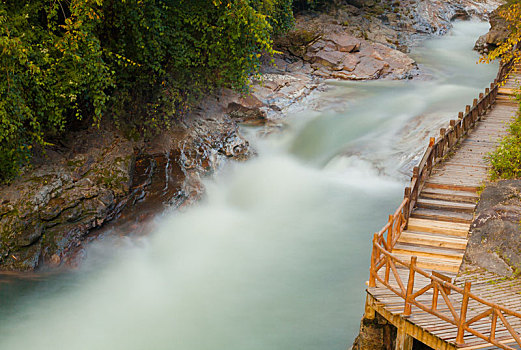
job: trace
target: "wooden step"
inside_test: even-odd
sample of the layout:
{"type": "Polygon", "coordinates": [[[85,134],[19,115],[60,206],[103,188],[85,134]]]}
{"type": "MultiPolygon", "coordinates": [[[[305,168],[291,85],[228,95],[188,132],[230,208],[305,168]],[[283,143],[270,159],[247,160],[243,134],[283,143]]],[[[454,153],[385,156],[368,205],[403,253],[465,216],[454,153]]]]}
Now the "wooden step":
{"type": "MultiPolygon", "coordinates": [[[[423,269],[433,270],[443,272],[450,272],[457,273],[462,262],[456,262],[456,261],[437,258],[433,258],[421,256],[417,257],[417,266],[423,269]]],[[[403,261],[409,262],[412,256],[399,254],[394,254],[397,258],[403,261]]]]}
{"type": "Polygon", "coordinates": [[[502,95],[506,95],[513,96],[518,92],[518,89],[514,89],[508,88],[503,87],[498,89],[498,94],[502,95]]]}
{"type": "Polygon", "coordinates": [[[457,202],[442,200],[433,199],[419,198],[416,205],[420,208],[433,209],[438,209],[452,211],[468,213],[473,213],[476,205],[474,204],[457,202]]]}
{"type": "Polygon", "coordinates": [[[434,188],[451,190],[456,191],[464,191],[477,193],[478,186],[466,186],[450,184],[436,183],[427,181],[425,184],[424,188],[434,188]]]}
{"type": "Polygon", "coordinates": [[[420,232],[425,232],[441,234],[458,237],[466,238],[468,234],[470,228],[470,224],[449,222],[432,220],[421,219],[415,218],[410,218],[408,223],[407,230],[411,231],[420,232]]]}
{"type": "Polygon", "coordinates": [[[472,203],[476,203],[479,198],[479,196],[475,193],[467,191],[460,191],[444,189],[428,187],[425,187],[420,194],[420,198],[436,199],[441,200],[450,200],[455,202],[472,203]]]}
{"type": "Polygon", "coordinates": [[[473,214],[469,213],[449,211],[443,210],[438,210],[422,208],[415,208],[411,215],[412,218],[424,219],[438,221],[443,221],[457,223],[463,223],[470,224],[473,220],[473,214]]]}
{"type": "Polygon", "coordinates": [[[423,256],[451,260],[461,263],[465,251],[460,249],[454,249],[442,248],[430,246],[421,246],[401,243],[397,243],[393,249],[393,254],[404,254],[412,256],[423,256]]]}
{"type": "Polygon", "coordinates": [[[403,243],[417,245],[438,247],[440,248],[461,249],[465,249],[467,244],[467,240],[462,238],[445,236],[446,237],[431,235],[424,233],[412,232],[408,230],[403,232],[398,240],[399,243],[403,243]]]}

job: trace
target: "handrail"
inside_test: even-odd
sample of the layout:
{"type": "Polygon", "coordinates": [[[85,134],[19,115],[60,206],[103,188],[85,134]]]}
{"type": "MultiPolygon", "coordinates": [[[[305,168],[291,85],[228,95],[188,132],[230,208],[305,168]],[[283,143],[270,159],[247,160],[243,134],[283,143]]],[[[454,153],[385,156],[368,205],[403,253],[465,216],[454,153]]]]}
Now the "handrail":
{"type": "Polygon", "coordinates": [[[474,99],[472,106],[467,105],[464,112],[460,112],[457,120],[451,120],[448,128],[440,128],[440,136],[436,139],[430,138],[428,147],[418,165],[413,170],[410,186],[405,188],[403,201],[393,215],[390,215],[387,223],[379,232],[374,234],[371,258],[369,287],[376,287],[376,280],[397,295],[404,299],[404,317],[410,316],[413,305],[457,327],[456,345],[460,347],[464,346],[464,333],[468,332],[484,340],[493,345],[506,350],[515,350],[496,340],[496,334],[500,322],[516,343],[521,347],[521,337],[512,327],[507,317],[521,319],[521,313],[512,310],[481,298],[471,292],[471,282],[466,282],[463,289],[450,283],[450,278],[434,272],[430,274],[416,266],[417,257],[413,256],[410,262],[402,261],[392,254],[393,249],[402,233],[407,226],[410,215],[418,199],[420,193],[435,165],[444,159],[469,132],[496,101],[499,88],[512,69],[514,63],[513,59],[508,62],[502,62],[496,78],[484,92],[479,94],[479,98],[474,99]],[[477,302],[478,308],[485,309],[467,321],[466,319],[469,301],[477,302]],[[415,292],[413,288],[416,273],[431,281],[422,288],[415,292]],[[490,318],[490,327],[488,336],[484,333],[482,323],[478,329],[472,328],[472,324],[488,317],[490,318]],[[397,264],[409,269],[408,281],[405,285],[397,271],[397,264]],[[448,296],[453,292],[462,295],[460,307],[458,311],[448,296]],[[433,290],[430,306],[420,302],[417,298],[432,289],[433,290]],[[440,294],[449,310],[448,314],[437,309],[440,294]],[[398,286],[391,285],[390,280],[392,274],[398,286]],[[378,272],[385,267],[385,273],[382,278],[378,272]]]}

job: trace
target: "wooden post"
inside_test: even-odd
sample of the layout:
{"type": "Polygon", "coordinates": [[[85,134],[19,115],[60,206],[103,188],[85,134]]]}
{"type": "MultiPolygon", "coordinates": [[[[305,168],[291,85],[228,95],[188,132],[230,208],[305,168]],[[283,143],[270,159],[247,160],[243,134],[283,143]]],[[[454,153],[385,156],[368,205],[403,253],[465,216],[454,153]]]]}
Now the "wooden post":
{"type": "Polygon", "coordinates": [[[389,226],[387,234],[387,243],[389,251],[390,252],[392,252],[393,231],[394,220],[394,216],[390,214],[388,218],[389,226]]]}
{"type": "Polygon", "coordinates": [[[484,106],[485,101],[483,100],[484,94],[482,93],[479,94],[479,99],[478,106],[479,116],[483,115],[485,109],[484,106]]]}
{"type": "Polygon", "coordinates": [[[419,184],[419,176],[418,178],[419,173],[419,169],[417,166],[413,168],[413,181],[416,180],[415,183],[414,187],[411,190],[411,206],[412,206],[416,203],[418,194],[419,184]]]}
{"type": "Polygon", "coordinates": [[[463,346],[464,342],[464,334],[465,332],[464,325],[466,321],[466,316],[468,307],[470,288],[471,290],[471,282],[466,281],[465,284],[462,302],[461,306],[460,315],[458,322],[458,330],[456,340],[456,344],[459,346],[463,346]]]}
{"type": "Polygon", "coordinates": [[[496,309],[493,309],[491,326],[490,335],[490,339],[491,341],[495,340],[495,335],[497,323],[497,314],[496,309]]]}
{"type": "Polygon", "coordinates": [[[434,282],[433,280],[433,296],[431,309],[436,312],[438,299],[439,290],[437,282],[434,282]]]}
{"type": "Polygon", "coordinates": [[[464,116],[463,112],[459,112],[458,116],[457,133],[458,140],[459,139],[463,136],[464,132],[463,120],[463,116],[464,116]]]}
{"type": "Polygon", "coordinates": [[[376,276],[375,278],[376,270],[375,272],[376,266],[376,249],[375,244],[376,246],[378,234],[376,233],[375,232],[373,239],[373,244],[371,256],[370,267],[370,272],[369,287],[376,287],[376,276]]]}
{"type": "MultiPolygon", "coordinates": [[[[389,252],[392,252],[392,247],[393,233],[392,235],[393,229],[394,219],[393,215],[389,215],[388,221],[389,225],[389,227],[387,231],[387,247],[389,252]]],[[[390,260],[388,256],[386,256],[387,261],[386,265],[385,274],[385,280],[388,284],[389,281],[390,273],[390,260]]]]}
{"type": "Polygon", "coordinates": [[[405,301],[404,312],[403,316],[410,316],[411,312],[411,308],[410,297],[413,293],[414,283],[415,274],[415,270],[417,259],[416,255],[411,257],[409,272],[408,283],[406,291],[405,301]]]}
{"type": "Polygon", "coordinates": [[[367,301],[366,304],[364,315],[364,318],[370,320],[374,320],[376,316],[376,312],[374,308],[368,305],[367,306],[367,301]]]}
{"type": "Polygon", "coordinates": [[[455,145],[457,141],[456,122],[455,120],[450,120],[450,126],[452,129],[452,131],[449,137],[449,149],[450,149],[455,145]]]}
{"type": "Polygon", "coordinates": [[[471,125],[470,118],[471,120],[470,111],[470,105],[466,105],[465,110],[465,117],[466,121],[464,126],[465,126],[464,132],[468,132],[468,131],[470,128],[470,123],[471,125]]]}
{"type": "Polygon", "coordinates": [[[412,350],[413,346],[413,338],[409,335],[407,334],[406,329],[407,321],[403,320],[397,327],[397,333],[395,345],[395,350],[412,350]]]}
{"type": "MultiPolygon", "coordinates": [[[[435,152],[436,150],[433,148],[430,153],[430,155],[427,160],[426,167],[427,165],[427,176],[429,176],[431,172],[433,164],[433,158],[435,158],[436,157],[435,152]]],[[[429,148],[433,147],[435,143],[435,138],[433,137],[431,137],[429,141],[429,148]]]]}
{"type": "Polygon", "coordinates": [[[433,148],[435,143],[435,138],[433,137],[431,137],[429,141],[429,148],[432,148],[430,152],[430,154],[427,160],[426,167],[427,165],[427,175],[428,177],[431,173],[432,168],[433,164],[433,159],[437,158],[436,157],[436,150],[437,149],[433,148]]]}
{"type": "Polygon", "coordinates": [[[446,132],[446,130],[445,128],[441,128],[440,131],[441,142],[439,143],[441,147],[440,153],[442,153],[439,156],[440,158],[444,156],[446,153],[445,151],[446,147],[446,141],[444,137],[446,132]]]}
{"type": "Polygon", "coordinates": [[[406,197],[409,201],[404,207],[404,216],[406,223],[405,229],[406,227],[407,229],[407,225],[410,213],[411,197],[411,189],[410,187],[406,187],[404,191],[404,200],[406,197]]]}

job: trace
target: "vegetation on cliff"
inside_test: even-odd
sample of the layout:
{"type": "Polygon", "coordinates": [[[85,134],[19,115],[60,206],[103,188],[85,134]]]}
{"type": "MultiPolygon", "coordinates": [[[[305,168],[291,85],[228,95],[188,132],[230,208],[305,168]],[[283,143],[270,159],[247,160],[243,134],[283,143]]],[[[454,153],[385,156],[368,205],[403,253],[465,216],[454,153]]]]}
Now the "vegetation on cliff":
{"type": "MultiPolygon", "coordinates": [[[[7,181],[16,175],[22,165],[26,164],[35,146],[44,147],[62,133],[72,128],[76,120],[97,124],[107,116],[130,134],[143,134],[155,129],[167,127],[172,118],[186,111],[192,101],[216,88],[226,87],[238,90],[246,90],[249,76],[257,74],[262,53],[273,54],[272,37],[285,31],[293,25],[292,0],[205,0],[199,1],[177,0],[129,0],[13,1],[1,0],[0,5],[0,73],[4,78],[0,83],[0,182],[7,181]]],[[[299,7],[317,4],[316,0],[298,1],[299,7]]]]}
{"type": "MultiPolygon", "coordinates": [[[[490,154],[490,158],[492,166],[492,179],[502,178],[506,179],[521,178],[521,116],[519,112],[514,121],[509,128],[509,134],[502,139],[497,149],[490,154]]],[[[481,59],[486,62],[501,58],[507,61],[513,59],[516,65],[521,61],[521,52],[517,46],[521,41],[521,0],[510,0],[500,11],[500,16],[506,19],[509,25],[509,34],[508,38],[486,56],[481,59]]],[[[516,92],[516,98],[521,108],[521,91],[516,92]]]]}

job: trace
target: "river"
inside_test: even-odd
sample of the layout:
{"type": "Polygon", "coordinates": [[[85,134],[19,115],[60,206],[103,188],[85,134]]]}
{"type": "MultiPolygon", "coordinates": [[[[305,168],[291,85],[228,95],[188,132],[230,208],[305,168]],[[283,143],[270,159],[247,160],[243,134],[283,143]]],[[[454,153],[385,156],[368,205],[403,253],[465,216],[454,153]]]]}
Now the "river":
{"type": "Polygon", "coordinates": [[[99,241],[91,247],[84,265],[78,270],[36,280],[23,280],[0,284],[0,349],[179,350],[347,350],[356,335],[363,311],[372,237],[403,198],[403,188],[429,140],[490,83],[497,71],[497,65],[476,65],[478,56],[472,49],[474,41],[488,29],[488,23],[459,21],[448,35],[426,41],[412,53],[424,72],[422,78],[405,81],[333,82],[305,108],[297,108],[286,120],[288,125],[282,133],[259,138],[255,128],[245,129],[259,155],[246,163],[228,164],[212,179],[206,180],[207,194],[200,203],[182,212],[166,212],[155,219],[153,233],[146,237],[99,241]]]}

